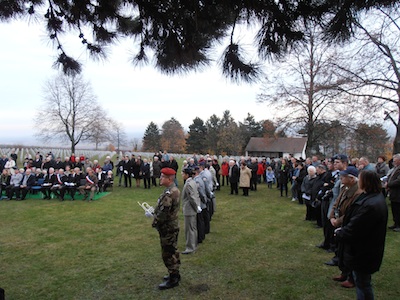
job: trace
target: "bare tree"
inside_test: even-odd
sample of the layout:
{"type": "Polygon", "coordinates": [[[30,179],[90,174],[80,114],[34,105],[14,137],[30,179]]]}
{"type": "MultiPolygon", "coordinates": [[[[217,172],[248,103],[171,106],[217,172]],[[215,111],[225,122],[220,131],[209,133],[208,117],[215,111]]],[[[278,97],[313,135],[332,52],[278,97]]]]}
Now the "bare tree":
{"type": "Polygon", "coordinates": [[[262,92],[258,97],[258,102],[265,102],[269,104],[270,113],[278,115],[279,123],[285,122],[286,127],[302,128],[308,140],[306,149],[307,155],[312,153],[319,152],[318,136],[315,126],[321,121],[333,120],[336,116],[335,112],[337,104],[342,102],[338,91],[338,87],[341,83],[336,76],[332,76],[331,67],[331,63],[335,60],[337,53],[334,48],[329,46],[323,42],[319,34],[315,28],[309,28],[305,32],[308,42],[302,46],[294,49],[291,59],[283,63],[279,64],[279,70],[276,74],[275,78],[267,78],[262,92]]]}
{"type": "Polygon", "coordinates": [[[137,151],[141,150],[141,142],[139,138],[135,137],[130,140],[130,143],[132,146],[133,151],[137,151]]]}
{"type": "Polygon", "coordinates": [[[377,9],[370,11],[368,15],[363,16],[363,22],[356,22],[357,28],[356,41],[348,55],[345,63],[337,63],[338,76],[342,76],[349,84],[341,87],[343,91],[351,95],[365,99],[368,103],[368,116],[367,121],[379,122],[379,118],[389,120],[396,128],[396,134],[393,145],[393,153],[400,153],[400,50],[400,5],[396,4],[392,9],[377,9]],[[380,114],[374,114],[370,109],[376,107],[380,110],[380,114]]]}
{"type": "Polygon", "coordinates": [[[94,125],[98,116],[98,112],[102,110],[97,101],[96,97],[93,93],[89,82],[84,81],[82,76],[69,77],[63,75],[59,75],[46,83],[44,93],[44,105],[36,112],[35,121],[35,127],[37,131],[37,136],[45,142],[56,140],[67,141],[71,143],[71,152],[74,153],[76,145],[82,141],[89,141],[93,136],[93,131],[94,125]]]}
{"type": "Polygon", "coordinates": [[[112,120],[108,118],[106,113],[103,109],[99,108],[98,112],[97,110],[96,118],[92,124],[92,128],[91,135],[88,139],[89,142],[93,142],[95,145],[95,149],[98,150],[98,147],[102,144],[110,141],[111,140],[112,128],[112,120]]]}
{"type": "Polygon", "coordinates": [[[109,137],[111,142],[116,145],[117,150],[120,150],[122,146],[126,146],[127,142],[127,136],[122,124],[123,123],[117,122],[112,120],[110,126],[110,137],[109,137]]]}

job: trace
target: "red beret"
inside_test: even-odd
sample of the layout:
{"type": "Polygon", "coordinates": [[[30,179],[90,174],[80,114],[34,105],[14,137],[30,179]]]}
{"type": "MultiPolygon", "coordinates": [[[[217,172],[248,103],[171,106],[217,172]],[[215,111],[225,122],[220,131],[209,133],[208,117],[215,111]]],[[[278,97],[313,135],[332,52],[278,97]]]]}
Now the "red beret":
{"type": "Polygon", "coordinates": [[[173,169],[168,167],[163,168],[161,169],[161,173],[167,175],[175,175],[176,173],[177,172],[173,169]]]}

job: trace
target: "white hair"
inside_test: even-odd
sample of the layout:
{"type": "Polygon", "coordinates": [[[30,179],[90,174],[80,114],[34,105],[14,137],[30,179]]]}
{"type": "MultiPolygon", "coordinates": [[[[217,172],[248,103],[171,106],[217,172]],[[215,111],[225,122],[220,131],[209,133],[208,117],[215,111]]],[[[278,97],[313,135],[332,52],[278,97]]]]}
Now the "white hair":
{"type": "Polygon", "coordinates": [[[311,167],[310,165],[307,169],[307,172],[310,173],[310,171],[313,171],[313,173],[316,173],[316,168],[315,167],[311,165],[311,167]]]}

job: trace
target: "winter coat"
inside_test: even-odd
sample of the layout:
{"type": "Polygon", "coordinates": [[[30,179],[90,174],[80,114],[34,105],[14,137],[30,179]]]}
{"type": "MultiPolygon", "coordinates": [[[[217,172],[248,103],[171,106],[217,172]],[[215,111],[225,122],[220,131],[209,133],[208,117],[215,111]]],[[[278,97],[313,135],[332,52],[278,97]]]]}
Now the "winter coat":
{"type": "Polygon", "coordinates": [[[389,169],[388,165],[384,162],[380,163],[377,163],[375,167],[376,168],[376,172],[381,179],[383,177],[386,176],[389,171],[389,169]]]}
{"type": "Polygon", "coordinates": [[[221,175],[224,176],[228,176],[229,174],[229,164],[227,162],[223,162],[221,165],[221,175]]]}
{"type": "Polygon", "coordinates": [[[389,176],[387,186],[389,193],[389,200],[392,202],[400,203],[400,167],[396,167],[389,176]]]}
{"type": "Polygon", "coordinates": [[[304,198],[305,201],[307,201],[311,202],[312,189],[315,181],[317,177],[316,176],[312,177],[311,178],[308,174],[304,179],[301,186],[301,192],[306,195],[310,197],[310,199],[308,199],[304,198]]]}
{"type": "Polygon", "coordinates": [[[329,219],[335,218],[338,223],[338,228],[342,225],[344,217],[348,209],[355,200],[359,197],[362,192],[359,188],[357,183],[350,187],[342,186],[344,187],[342,187],[338,196],[336,199],[334,204],[331,210],[329,215],[329,219]]]}
{"type": "Polygon", "coordinates": [[[250,180],[252,176],[252,172],[251,169],[246,166],[243,169],[241,166],[240,171],[240,176],[239,183],[239,187],[245,187],[249,188],[250,186],[250,180]]]}
{"type": "Polygon", "coordinates": [[[385,199],[382,193],[373,194],[361,194],[352,204],[346,212],[343,222],[343,226],[336,232],[336,236],[339,242],[338,254],[340,263],[347,267],[348,269],[369,274],[372,274],[379,270],[383,258],[388,217],[388,211],[385,199]]]}
{"type": "Polygon", "coordinates": [[[236,164],[232,166],[230,171],[229,174],[229,182],[231,183],[235,183],[239,182],[239,168],[236,164]]]}
{"type": "Polygon", "coordinates": [[[281,184],[287,184],[289,181],[290,173],[290,169],[289,165],[285,164],[286,165],[281,165],[278,170],[278,182],[281,184]]]}

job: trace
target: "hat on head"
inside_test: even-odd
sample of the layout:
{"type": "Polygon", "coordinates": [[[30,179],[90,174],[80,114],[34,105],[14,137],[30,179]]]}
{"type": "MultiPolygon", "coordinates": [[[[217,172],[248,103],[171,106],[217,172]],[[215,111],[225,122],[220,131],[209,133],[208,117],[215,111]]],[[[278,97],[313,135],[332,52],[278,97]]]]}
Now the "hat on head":
{"type": "Polygon", "coordinates": [[[201,161],[200,163],[199,161],[199,166],[203,166],[204,167],[206,163],[205,161],[201,161]]]}
{"type": "Polygon", "coordinates": [[[161,171],[162,174],[167,175],[175,175],[176,173],[176,171],[174,169],[166,167],[167,168],[162,168],[161,171]]]}
{"type": "Polygon", "coordinates": [[[357,168],[353,166],[348,166],[346,170],[341,171],[339,174],[342,176],[346,176],[350,175],[356,177],[358,176],[358,172],[359,173],[357,168]]]}
{"type": "Polygon", "coordinates": [[[348,157],[346,155],[342,154],[338,154],[334,156],[333,159],[337,159],[343,161],[341,162],[346,162],[348,161],[348,157]]]}

